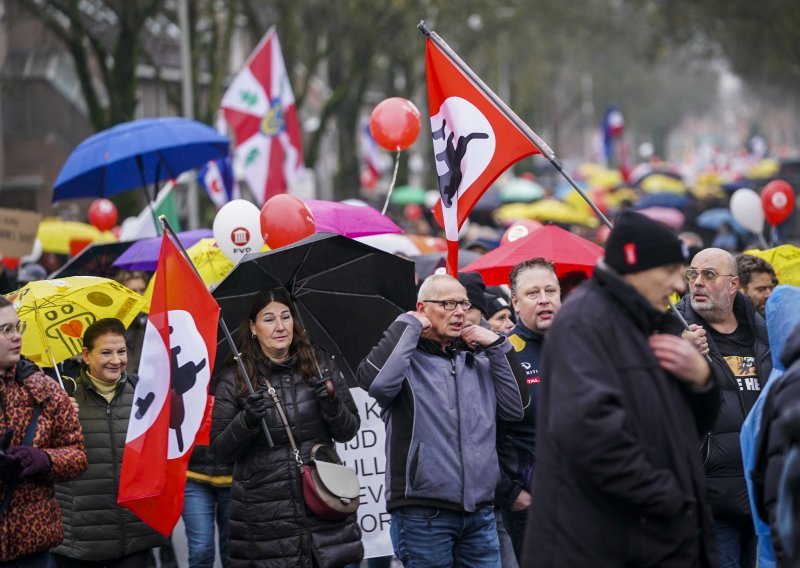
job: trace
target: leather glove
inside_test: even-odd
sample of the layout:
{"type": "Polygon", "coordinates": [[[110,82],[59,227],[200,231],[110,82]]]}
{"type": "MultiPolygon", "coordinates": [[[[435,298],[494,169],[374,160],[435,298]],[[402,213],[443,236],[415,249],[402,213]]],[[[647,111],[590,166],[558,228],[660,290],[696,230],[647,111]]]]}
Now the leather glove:
{"type": "Polygon", "coordinates": [[[23,469],[20,474],[21,478],[32,477],[45,474],[51,469],[51,463],[49,455],[44,450],[30,446],[12,446],[7,450],[6,455],[19,460],[23,469]]]}
{"type": "Polygon", "coordinates": [[[244,404],[244,417],[246,425],[250,428],[254,428],[259,424],[261,419],[266,417],[268,410],[275,405],[270,396],[260,391],[248,395],[245,399],[244,404]]]}
{"type": "Polygon", "coordinates": [[[320,378],[314,383],[315,395],[323,411],[329,414],[336,414],[338,400],[336,397],[334,392],[332,398],[328,390],[328,383],[324,378],[320,378]]]}

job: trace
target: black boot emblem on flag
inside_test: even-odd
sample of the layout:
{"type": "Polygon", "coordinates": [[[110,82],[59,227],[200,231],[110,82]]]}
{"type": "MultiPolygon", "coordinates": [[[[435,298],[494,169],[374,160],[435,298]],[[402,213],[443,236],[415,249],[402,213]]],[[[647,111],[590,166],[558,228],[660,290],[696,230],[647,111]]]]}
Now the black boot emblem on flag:
{"type": "MultiPolygon", "coordinates": [[[[447,136],[445,150],[435,155],[435,159],[446,164],[448,169],[446,173],[439,176],[439,185],[444,207],[450,208],[456,195],[462,180],[461,163],[467,151],[467,144],[474,139],[489,139],[489,134],[480,132],[472,133],[466,136],[460,136],[456,145],[452,144],[456,133],[452,131],[447,136]]],[[[432,139],[437,140],[445,138],[445,132],[446,120],[443,120],[441,128],[432,132],[432,139]]]]}
{"type": "MultiPolygon", "coordinates": [[[[171,373],[170,394],[170,429],[175,430],[179,452],[183,452],[184,444],[181,427],[185,417],[185,409],[183,397],[196,383],[198,372],[206,366],[206,360],[202,359],[199,363],[189,362],[179,366],[177,356],[181,351],[181,345],[170,348],[170,369],[171,373]]],[[[170,325],[170,335],[174,329],[170,325]]]]}

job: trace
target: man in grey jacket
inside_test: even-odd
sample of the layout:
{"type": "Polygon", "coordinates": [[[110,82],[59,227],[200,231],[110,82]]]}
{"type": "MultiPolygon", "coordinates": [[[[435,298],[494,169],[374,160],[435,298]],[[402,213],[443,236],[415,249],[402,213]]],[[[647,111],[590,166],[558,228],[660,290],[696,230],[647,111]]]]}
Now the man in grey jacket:
{"type": "Polygon", "coordinates": [[[429,277],[420,288],[415,311],[399,315],[358,368],[358,383],[380,404],[386,428],[386,509],[392,513],[391,535],[395,552],[406,568],[451,566],[458,564],[466,566],[501,567],[493,509],[493,495],[499,472],[495,441],[496,420],[519,421],[529,401],[523,372],[509,341],[491,330],[467,323],[465,317],[470,305],[465,288],[454,278],[443,274],[429,277]]]}

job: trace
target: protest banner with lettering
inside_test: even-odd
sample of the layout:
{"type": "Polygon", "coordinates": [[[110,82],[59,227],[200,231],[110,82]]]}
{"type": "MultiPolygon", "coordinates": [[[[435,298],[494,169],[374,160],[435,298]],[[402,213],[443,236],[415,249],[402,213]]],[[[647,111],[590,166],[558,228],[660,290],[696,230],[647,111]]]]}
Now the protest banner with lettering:
{"type": "Polygon", "coordinates": [[[32,252],[41,217],[39,213],[24,210],[0,208],[0,256],[12,258],[19,258],[32,252]]]}
{"type": "Polygon", "coordinates": [[[389,531],[391,515],[386,512],[384,491],[385,483],[385,431],[384,424],[380,417],[380,408],[377,402],[360,388],[352,388],[351,393],[358,409],[361,420],[361,426],[356,437],[345,444],[337,444],[337,451],[343,462],[356,470],[361,484],[360,505],[358,512],[358,519],[361,529],[366,558],[389,556],[393,554],[389,531]]]}

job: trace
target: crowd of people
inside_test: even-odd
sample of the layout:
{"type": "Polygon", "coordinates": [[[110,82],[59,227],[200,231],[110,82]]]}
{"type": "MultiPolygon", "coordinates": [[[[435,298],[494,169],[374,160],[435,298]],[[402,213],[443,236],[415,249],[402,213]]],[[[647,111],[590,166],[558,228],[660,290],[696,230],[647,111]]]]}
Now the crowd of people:
{"type": "MultiPolygon", "coordinates": [[[[800,491],[800,290],[780,284],[772,267],[761,258],[703,246],[640,213],[626,211],[618,217],[591,276],[576,278],[545,258],[529,258],[512,269],[506,287],[486,287],[479,273],[433,274],[420,282],[415,308],[396,317],[357,368],[357,385],[378,402],[386,433],[385,499],[394,554],[405,567],[697,566],[745,568],[800,565],[797,500],[800,491]]],[[[183,513],[191,566],[212,567],[217,553],[225,566],[355,566],[363,560],[364,550],[355,513],[336,520],[320,518],[304,502],[302,468],[319,445],[332,449],[356,437],[362,420],[336,360],[307,336],[290,296],[284,290],[265,290],[254,298],[238,339],[242,366],[232,360],[221,367],[213,410],[210,446],[196,446],[188,468],[183,513]]],[[[0,566],[121,567],[155,566],[154,552],[172,544],[117,503],[121,461],[133,400],[145,318],[127,328],[118,319],[99,319],[83,331],[83,351],[61,385],[20,354],[26,328],[9,301],[0,295],[0,492],[0,566]]],[[[144,292],[147,275],[125,272],[118,281],[144,292]]]]}

